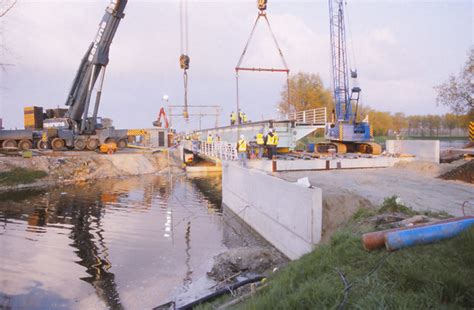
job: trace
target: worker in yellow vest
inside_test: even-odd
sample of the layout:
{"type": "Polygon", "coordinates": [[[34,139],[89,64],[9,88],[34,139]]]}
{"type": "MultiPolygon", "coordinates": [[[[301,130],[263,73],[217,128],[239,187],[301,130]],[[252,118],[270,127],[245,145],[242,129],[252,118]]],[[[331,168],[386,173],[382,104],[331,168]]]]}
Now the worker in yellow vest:
{"type": "Polygon", "coordinates": [[[263,129],[261,129],[257,134],[255,137],[258,148],[258,159],[262,159],[263,157],[265,141],[264,140],[263,129]]]}
{"type": "Polygon", "coordinates": [[[242,119],[243,121],[243,123],[247,123],[248,120],[247,117],[246,113],[243,113],[242,119]]]}
{"type": "Polygon", "coordinates": [[[247,159],[247,149],[248,145],[244,135],[241,135],[239,141],[237,142],[237,146],[238,158],[244,168],[245,167],[248,165],[246,163],[247,159]]]}
{"type": "Polygon", "coordinates": [[[243,114],[239,108],[238,115],[238,124],[242,124],[243,120],[243,114]]]}
{"type": "Polygon", "coordinates": [[[233,111],[232,110],[230,117],[230,123],[231,125],[235,125],[237,118],[237,114],[233,111]]]}
{"type": "Polygon", "coordinates": [[[270,160],[276,155],[276,151],[278,143],[278,136],[272,127],[271,129],[270,127],[269,132],[266,137],[266,141],[268,159],[270,159],[270,160]]]}
{"type": "Polygon", "coordinates": [[[213,142],[213,138],[211,133],[209,133],[207,139],[207,144],[212,144],[213,142]]]}

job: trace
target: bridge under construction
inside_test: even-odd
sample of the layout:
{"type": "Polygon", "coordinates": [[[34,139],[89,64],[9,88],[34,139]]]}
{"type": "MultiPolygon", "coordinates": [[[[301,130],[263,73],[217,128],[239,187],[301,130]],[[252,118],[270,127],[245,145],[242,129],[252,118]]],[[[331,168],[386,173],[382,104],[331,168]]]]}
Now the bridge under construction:
{"type": "Polygon", "coordinates": [[[277,134],[279,138],[278,148],[282,150],[285,149],[290,150],[296,148],[296,142],[301,139],[319,129],[323,129],[326,127],[327,113],[326,107],[293,113],[285,120],[265,120],[254,122],[243,123],[234,125],[212,128],[194,131],[194,134],[198,141],[205,142],[209,134],[213,135],[214,140],[222,141],[233,144],[237,143],[240,136],[244,135],[247,141],[252,141],[259,132],[266,134],[271,127],[277,134]]]}

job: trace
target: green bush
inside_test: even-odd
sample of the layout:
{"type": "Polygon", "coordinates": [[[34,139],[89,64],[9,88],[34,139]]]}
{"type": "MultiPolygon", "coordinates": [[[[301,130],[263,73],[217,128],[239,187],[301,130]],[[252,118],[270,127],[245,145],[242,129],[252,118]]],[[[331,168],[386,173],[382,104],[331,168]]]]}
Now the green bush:
{"type": "Polygon", "coordinates": [[[37,180],[47,176],[46,172],[38,170],[33,170],[21,168],[16,168],[12,170],[4,172],[0,172],[0,184],[7,185],[25,184],[34,182],[37,180]]]}

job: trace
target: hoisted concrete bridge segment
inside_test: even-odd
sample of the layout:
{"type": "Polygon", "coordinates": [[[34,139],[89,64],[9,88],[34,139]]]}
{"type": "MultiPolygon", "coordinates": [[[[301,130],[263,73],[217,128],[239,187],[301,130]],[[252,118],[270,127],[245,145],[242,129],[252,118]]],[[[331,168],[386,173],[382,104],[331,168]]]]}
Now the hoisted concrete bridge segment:
{"type": "Polygon", "coordinates": [[[236,125],[212,128],[194,131],[194,134],[200,142],[206,142],[209,134],[211,134],[214,141],[218,140],[232,144],[236,144],[241,134],[244,135],[246,140],[250,142],[255,140],[255,136],[260,132],[267,134],[270,128],[273,128],[279,137],[278,148],[283,148],[294,149],[297,141],[312,133],[319,128],[326,128],[327,112],[325,107],[305,111],[297,112],[290,115],[287,120],[266,120],[255,122],[244,123],[236,125]]]}

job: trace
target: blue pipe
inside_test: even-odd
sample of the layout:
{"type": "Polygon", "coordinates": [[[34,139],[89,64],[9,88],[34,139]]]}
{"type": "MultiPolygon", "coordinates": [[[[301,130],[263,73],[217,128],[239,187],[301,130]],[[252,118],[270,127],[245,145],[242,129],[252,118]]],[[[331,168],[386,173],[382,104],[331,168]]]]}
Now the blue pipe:
{"type": "Polygon", "coordinates": [[[474,218],[469,218],[451,222],[427,226],[404,230],[401,230],[388,233],[385,238],[385,245],[388,251],[393,251],[408,247],[436,242],[459,235],[463,231],[474,225],[474,218]]]}

